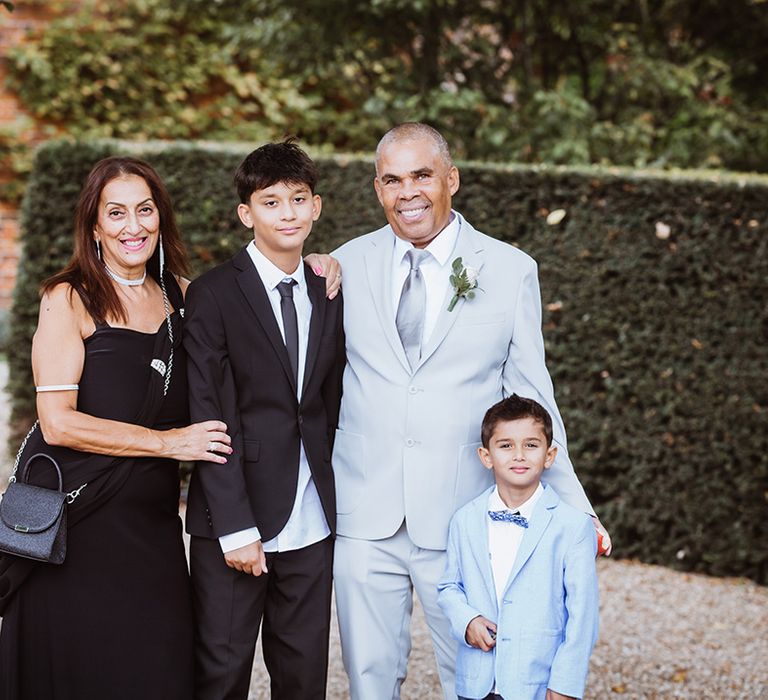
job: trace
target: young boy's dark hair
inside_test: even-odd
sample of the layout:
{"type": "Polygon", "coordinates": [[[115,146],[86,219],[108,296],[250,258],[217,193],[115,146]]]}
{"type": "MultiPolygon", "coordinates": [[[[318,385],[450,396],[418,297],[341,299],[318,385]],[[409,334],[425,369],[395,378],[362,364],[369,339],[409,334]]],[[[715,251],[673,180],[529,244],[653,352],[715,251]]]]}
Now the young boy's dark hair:
{"type": "Polygon", "coordinates": [[[534,400],[514,394],[498,402],[488,409],[483,420],[481,430],[481,438],[483,446],[487,449],[496,426],[501,422],[518,420],[524,418],[531,418],[540,423],[544,431],[548,446],[552,445],[553,435],[552,420],[547,410],[534,400]]]}
{"type": "Polygon", "coordinates": [[[310,157],[297,145],[293,137],[282,142],[266,144],[251,152],[238,167],[234,177],[235,186],[241,203],[247,203],[253,192],[267,188],[279,182],[306,184],[314,195],[317,178],[317,169],[310,157]]]}

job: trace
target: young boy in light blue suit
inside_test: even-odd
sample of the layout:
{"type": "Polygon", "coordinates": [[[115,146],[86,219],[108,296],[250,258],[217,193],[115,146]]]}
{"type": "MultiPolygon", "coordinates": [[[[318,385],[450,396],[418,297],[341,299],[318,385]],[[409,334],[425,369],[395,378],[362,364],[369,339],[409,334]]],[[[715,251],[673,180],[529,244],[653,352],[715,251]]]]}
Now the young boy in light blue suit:
{"type": "Polygon", "coordinates": [[[591,517],[563,503],[552,489],[540,483],[542,474],[553,463],[557,449],[552,443],[552,421],[547,411],[535,401],[512,395],[489,408],[482,423],[482,446],[477,450],[484,466],[493,471],[496,485],[457,511],[450,524],[447,568],[439,584],[438,602],[450,622],[453,633],[459,642],[455,690],[462,700],[557,700],[583,697],[591,652],[598,635],[598,590],[595,563],[597,544],[591,517]]]}

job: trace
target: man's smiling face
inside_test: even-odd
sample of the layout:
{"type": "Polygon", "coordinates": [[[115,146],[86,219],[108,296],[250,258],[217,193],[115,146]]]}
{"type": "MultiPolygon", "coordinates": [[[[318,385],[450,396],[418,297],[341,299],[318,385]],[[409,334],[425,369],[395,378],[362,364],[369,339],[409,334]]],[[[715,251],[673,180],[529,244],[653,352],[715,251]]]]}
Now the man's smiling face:
{"type": "Polygon", "coordinates": [[[459,188],[459,171],[442,157],[436,144],[427,136],[389,143],[380,150],[376,165],[375,189],[388,221],[397,236],[412,243],[417,248],[424,248],[449,222],[452,196],[459,188]]]}

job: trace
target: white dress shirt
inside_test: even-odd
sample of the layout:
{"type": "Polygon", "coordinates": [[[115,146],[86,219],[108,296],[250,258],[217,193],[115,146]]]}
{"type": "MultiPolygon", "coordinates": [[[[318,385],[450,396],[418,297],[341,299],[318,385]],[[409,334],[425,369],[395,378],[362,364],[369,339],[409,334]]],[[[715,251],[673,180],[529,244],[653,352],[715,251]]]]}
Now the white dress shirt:
{"type": "MultiPolygon", "coordinates": [[[[263,544],[264,552],[293,551],[321,541],[331,534],[312,475],[302,442],[300,449],[298,483],[292,511],[286,524],[278,535],[263,544]]],[[[296,283],[293,288],[293,296],[298,322],[298,362],[297,399],[301,399],[312,307],[308,294],[303,262],[299,262],[297,269],[289,275],[283,272],[256,248],[252,240],[246,248],[265,288],[284,342],[285,337],[278,284],[287,279],[294,279],[296,283]]],[[[258,528],[254,527],[220,537],[219,542],[224,553],[255,542],[261,538],[258,528]]]]}
{"type": "MultiPolygon", "coordinates": [[[[451,273],[452,256],[459,234],[460,218],[452,210],[450,222],[425,248],[430,254],[419,267],[425,284],[426,294],[426,304],[422,338],[422,348],[434,329],[443,304],[447,306],[446,295],[450,287],[449,277],[451,273]]],[[[414,247],[410,242],[395,236],[392,263],[392,280],[393,308],[396,315],[404,282],[410,271],[409,263],[405,259],[406,252],[414,247]]]]}
{"type": "MultiPolygon", "coordinates": [[[[526,528],[509,522],[492,520],[488,515],[488,543],[490,560],[499,610],[501,610],[503,595],[526,528]]],[[[507,510],[513,513],[517,513],[529,520],[536,504],[543,492],[543,487],[540,482],[532,496],[517,508],[510,508],[503,502],[495,486],[488,499],[488,511],[494,511],[507,510]]],[[[494,683],[493,693],[497,692],[496,684],[494,683]]]]}
{"type": "MultiPolygon", "coordinates": [[[[513,523],[494,521],[488,516],[489,554],[499,609],[502,602],[503,594],[526,528],[513,523]]],[[[488,504],[488,511],[508,510],[513,513],[518,512],[529,521],[536,504],[543,492],[543,488],[540,482],[532,496],[517,508],[511,509],[504,503],[499,495],[497,486],[494,488],[489,497],[488,504]]]]}

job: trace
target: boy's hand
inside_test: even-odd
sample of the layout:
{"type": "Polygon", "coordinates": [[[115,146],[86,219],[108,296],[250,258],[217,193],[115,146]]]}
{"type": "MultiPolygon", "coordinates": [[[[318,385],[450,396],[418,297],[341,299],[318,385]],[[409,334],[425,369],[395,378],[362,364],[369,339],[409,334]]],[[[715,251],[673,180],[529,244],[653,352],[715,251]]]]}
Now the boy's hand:
{"type": "Polygon", "coordinates": [[[311,253],[305,256],[304,260],[318,276],[326,277],[326,294],[329,299],[333,299],[339,292],[341,285],[341,267],[338,261],[329,255],[325,254],[311,253]]]}
{"type": "Polygon", "coordinates": [[[597,516],[592,516],[593,522],[597,535],[598,546],[597,551],[598,556],[601,555],[610,556],[612,549],[612,542],[609,534],[597,516]]]}
{"type": "Polygon", "coordinates": [[[238,548],[224,554],[225,561],[228,566],[249,575],[259,576],[263,573],[267,573],[266,559],[261,540],[258,540],[250,544],[238,548]]]}
{"type": "Polygon", "coordinates": [[[477,616],[471,620],[467,627],[465,634],[465,639],[468,644],[485,652],[490,651],[497,644],[495,639],[497,628],[495,623],[482,616],[477,616]]]}
{"type": "Polygon", "coordinates": [[[577,700],[579,699],[572,696],[567,696],[559,693],[548,688],[546,692],[546,700],[577,700]]]}

